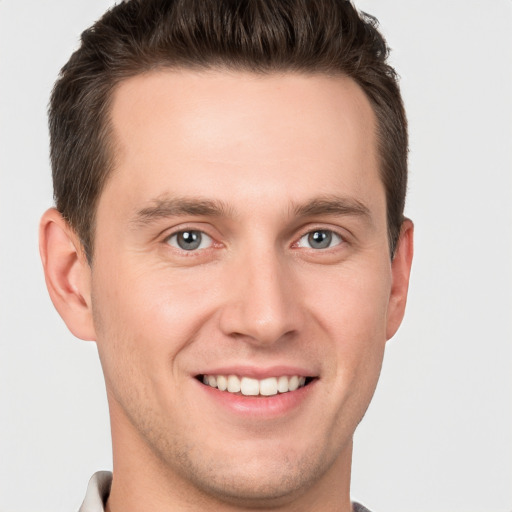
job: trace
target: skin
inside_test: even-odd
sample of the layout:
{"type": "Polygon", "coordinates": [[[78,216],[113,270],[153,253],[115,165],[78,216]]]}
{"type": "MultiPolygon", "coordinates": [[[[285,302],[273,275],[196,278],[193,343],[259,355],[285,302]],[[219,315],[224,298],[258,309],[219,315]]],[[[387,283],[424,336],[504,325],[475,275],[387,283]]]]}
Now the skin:
{"type": "Polygon", "coordinates": [[[41,224],[41,252],[51,298],[73,334],[96,341],[105,377],[112,425],[114,478],[107,509],[114,511],[215,510],[348,511],[352,436],[370,401],[378,379],[386,341],[396,332],[404,313],[412,254],[412,223],[405,221],[395,258],[391,262],[387,237],[385,192],[378,173],[374,114],[362,90],[350,78],[290,74],[259,75],[221,71],[156,71],[126,80],[115,91],[112,112],[116,167],[100,197],[97,211],[93,263],[88,265],[75,234],[55,210],[46,211],[41,224]],[[260,369],[279,365],[303,368],[315,379],[297,406],[280,415],[256,416],[233,413],[211,398],[194,376],[222,366],[247,366],[260,369]],[[176,234],[186,229],[206,233],[202,247],[192,252],[178,248],[176,234]],[[310,246],[309,232],[335,233],[328,249],[310,246]],[[207,201],[211,209],[197,209],[207,201]]]}

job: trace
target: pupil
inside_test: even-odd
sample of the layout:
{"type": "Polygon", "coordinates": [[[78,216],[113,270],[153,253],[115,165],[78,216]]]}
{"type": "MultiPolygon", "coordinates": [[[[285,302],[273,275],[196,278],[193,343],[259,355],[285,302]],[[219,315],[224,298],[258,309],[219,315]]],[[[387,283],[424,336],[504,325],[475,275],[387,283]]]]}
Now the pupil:
{"type": "Polygon", "coordinates": [[[312,248],[323,249],[329,247],[332,239],[332,234],[327,231],[315,231],[309,235],[309,242],[312,248]]]}
{"type": "Polygon", "coordinates": [[[196,231],[186,231],[179,234],[177,238],[178,244],[182,249],[187,250],[191,250],[196,249],[200,246],[201,242],[201,234],[196,231]]]}

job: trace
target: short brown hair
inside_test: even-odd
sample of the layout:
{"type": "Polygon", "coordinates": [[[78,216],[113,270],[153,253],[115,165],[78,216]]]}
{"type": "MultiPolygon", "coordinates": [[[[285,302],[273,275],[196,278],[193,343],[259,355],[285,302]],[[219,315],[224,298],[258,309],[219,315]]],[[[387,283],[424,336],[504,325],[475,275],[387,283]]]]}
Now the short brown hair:
{"type": "Polygon", "coordinates": [[[92,262],[95,209],[100,195],[113,164],[113,151],[110,134],[109,110],[113,89],[124,79],[157,68],[186,68],[199,69],[222,68],[263,73],[288,71],[302,73],[343,74],[357,82],[369,99],[376,115],[381,178],[386,191],[389,244],[393,255],[402,224],[406,190],[408,141],[406,118],[395,71],[386,63],[389,51],[373,17],[357,11],[349,0],[129,0],[115,6],[81,35],[81,45],[62,69],[52,94],[49,111],[52,168],[56,206],[78,235],[88,258],[92,262]]]}

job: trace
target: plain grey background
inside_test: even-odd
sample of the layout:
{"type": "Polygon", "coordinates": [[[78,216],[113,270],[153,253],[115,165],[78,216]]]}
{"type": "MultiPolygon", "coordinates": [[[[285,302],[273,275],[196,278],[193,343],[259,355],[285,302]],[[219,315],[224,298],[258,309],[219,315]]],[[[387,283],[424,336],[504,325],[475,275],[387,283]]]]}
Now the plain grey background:
{"type": "MultiPolygon", "coordinates": [[[[357,6],[377,16],[393,51],[391,60],[398,70],[410,122],[410,188],[406,212],[416,223],[416,251],[408,309],[402,329],[389,344],[377,394],[355,438],[353,496],[377,512],[510,512],[512,508],[512,0],[354,0],[357,6]]],[[[40,214],[52,204],[45,106],[58,71],[76,46],[79,34],[113,2],[106,0],[0,0],[0,512],[67,511],[78,509],[91,473],[111,467],[108,415],[101,371],[94,344],[73,339],[56,313],[46,293],[37,247],[37,231],[40,214]]]]}

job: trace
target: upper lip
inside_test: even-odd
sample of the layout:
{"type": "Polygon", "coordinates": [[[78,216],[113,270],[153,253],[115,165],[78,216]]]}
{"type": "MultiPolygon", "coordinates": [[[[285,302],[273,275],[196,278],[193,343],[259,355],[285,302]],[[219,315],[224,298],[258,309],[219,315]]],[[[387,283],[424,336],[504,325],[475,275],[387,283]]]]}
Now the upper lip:
{"type": "Polygon", "coordinates": [[[194,375],[236,375],[242,377],[248,377],[260,380],[266,378],[284,376],[317,377],[317,372],[302,367],[285,365],[280,365],[268,367],[261,367],[242,365],[238,366],[229,366],[217,367],[198,372],[194,375]]]}

